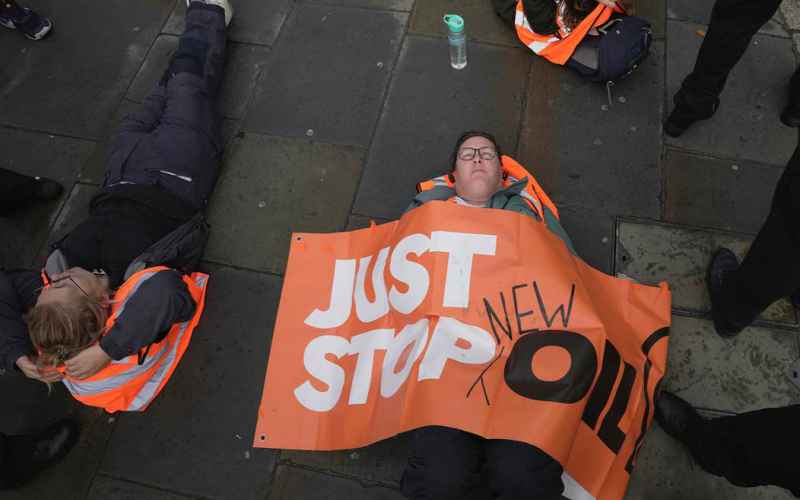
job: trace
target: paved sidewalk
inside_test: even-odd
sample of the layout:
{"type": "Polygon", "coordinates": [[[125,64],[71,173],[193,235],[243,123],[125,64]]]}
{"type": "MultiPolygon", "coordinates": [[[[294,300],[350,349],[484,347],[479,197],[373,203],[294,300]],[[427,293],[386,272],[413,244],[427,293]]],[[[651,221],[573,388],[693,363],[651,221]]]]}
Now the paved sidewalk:
{"type": "MultiPolygon", "coordinates": [[[[453,141],[465,129],[493,130],[506,150],[530,168],[556,201],[579,254],[598,269],[651,282],[667,279],[673,285],[675,311],[667,386],[712,415],[800,402],[800,392],[789,383],[784,370],[800,356],[795,311],[787,304],[776,304],[749,332],[730,342],[712,334],[702,274],[711,252],[723,242],[743,253],[768,211],[774,185],[797,142],[796,132],[777,121],[800,41],[800,9],[796,0],[786,0],[780,14],[759,34],[731,77],[716,117],[675,140],[664,138],[660,127],[673,93],[693,64],[712,1],[638,0],[637,12],[653,21],[656,37],[652,55],[634,76],[614,87],[610,104],[604,87],[587,83],[564,70],[534,58],[494,16],[488,0],[232,0],[236,8],[221,104],[228,147],[223,171],[210,207],[212,235],[203,266],[214,275],[204,319],[171,383],[146,414],[109,416],[74,404],[59,386],[49,398],[45,387],[14,374],[0,375],[0,430],[12,433],[36,428],[68,412],[80,418],[85,431],[79,445],[64,462],[23,490],[2,494],[4,499],[337,499],[400,500],[398,482],[410,449],[404,435],[363,449],[329,453],[250,449],[291,231],[340,231],[398,217],[414,193],[415,183],[444,171],[453,141]],[[448,11],[466,16],[470,64],[462,71],[450,70],[441,16],[448,11]]],[[[24,0],[56,20],[54,36],[36,44],[3,29],[0,38],[0,167],[56,178],[68,187],[62,199],[0,222],[0,264],[11,267],[36,265],[50,242],[78,222],[102,180],[108,136],[119,119],[141,101],[164,69],[182,29],[183,0],[24,0]]],[[[791,495],[777,488],[741,489],[703,473],[679,447],[655,427],[648,437],[631,484],[628,499],[789,499],[791,495]]]]}

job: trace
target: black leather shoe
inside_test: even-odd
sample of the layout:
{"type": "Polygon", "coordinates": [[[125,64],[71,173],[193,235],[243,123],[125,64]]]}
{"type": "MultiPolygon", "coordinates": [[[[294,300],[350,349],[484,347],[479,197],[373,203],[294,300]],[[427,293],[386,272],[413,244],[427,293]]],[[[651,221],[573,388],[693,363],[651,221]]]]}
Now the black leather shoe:
{"type": "Polygon", "coordinates": [[[780,119],[782,123],[788,127],[796,128],[800,128],[800,107],[796,106],[792,104],[790,104],[785,107],[780,115],[780,119]]]}
{"type": "Polygon", "coordinates": [[[666,121],[663,126],[665,133],[672,137],[679,137],[693,124],[698,121],[711,118],[715,113],[719,106],[719,100],[718,98],[710,109],[701,111],[690,109],[684,104],[676,103],[675,107],[666,121]]]}
{"type": "Polygon", "coordinates": [[[76,445],[80,433],[79,426],[73,420],[65,419],[52,425],[39,434],[18,436],[7,436],[7,462],[12,480],[8,487],[18,487],[30,481],[38,473],[62,459],[76,445]]]}
{"type": "Polygon", "coordinates": [[[704,420],[688,402],[665,390],[661,390],[656,398],[655,407],[655,418],[661,428],[670,436],[686,445],[690,443],[690,429],[697,429],[697,426],[702,424],[704,420]]]}
{"type": "Polygon", "coordinates": [[[725,278],[730,273],[737,270],[739,266],[739,261],[735,254],[730,250],[724,247],[719,249],[715,252],[707,269],[706,282],[711,304],[711,314],[715,330],[720,337],[731,338],[737,335],[743,328],[737,327],[724,318],[720,306],[721,296],[725,278]]]}
{"type": "Polygon", "coordinates": [[[732,251],[726,248],[720,248],[714,254],[707,270],[706,282],[709,294],[711,305],[711,313],[714,326],[717,333],[721,336],[727,338],[731,338],[737,335],[744,328],[739,328],[733,325],[723,317],[719,305],[724,282],[726,275],[738,269],[739,265],[738,259],[732,251]]]}
{"type": "Polygon", "coordinates": [[[33,195],[36,200],[45,201],[53,200],[59,197],[63,191],[63,186],[56,181],[46,178],[40,177],[36,177],[33,191],[33,195]]]}

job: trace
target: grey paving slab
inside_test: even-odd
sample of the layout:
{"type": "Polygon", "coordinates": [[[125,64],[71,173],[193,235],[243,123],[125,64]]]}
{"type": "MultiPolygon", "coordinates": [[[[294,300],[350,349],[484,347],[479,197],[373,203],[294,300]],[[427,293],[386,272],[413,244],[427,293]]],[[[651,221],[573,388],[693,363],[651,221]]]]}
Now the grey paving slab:
{"type": "Polygon", "coordinates": [[[245,122],[245,130],[287,137],[309,137],[326,142],[365,146],[369,144],[408,18],[406,13],[306,4],[299,7],[288,21],[271,61],[263,74],[245,122]]]}
{"type": "Polygon", "coordinates": [[[677,442],[664,433],[656,424],[648,433],[629,484],[626,500],[699,500],[714,499],[737,500],[789,500],[794,498],[788,491],[777,487],[765,487],[745,488],[734,486],[725,479],[706,473],[694,462],[688,452],[677,442]]]}
{"type": "MultiPolygon", "coordinates": [[[[788,81],[795,67],[795,62],[791,40],[756,34],[750,47],[731,73],[721,97],[720,108],[712,119],[696,124],[679,138],[666,138],[669,144],[682,148],[724,158],[742,158],[775,165],[783,166],[796,146],[796,130],[781,125],[778,116],[785,103],[788,81]]],[[[667,77],[669,108],[673,108],[671,100],[686,75],[692,70],[702,38],[698,33],[702,26],[681,21],[668,21],[669,50],[667,56],[667,77]]]]}
{"type": "Polygon", "coordinates": [[[281,452],[281,460],[311,468],[325,470],[335,474],[354,477],[360,482],[366,484],[383,484],[397,487],[412,450],[411,434],[402,434],[396,437],[382,441],[361,449],[330,452],[312,452],[287,450],[281,452]]]}
{"type": "Polygon", "coordinates": [[[748,161],[731,161],[693,155],[667,149],[664,165],[665,189],[664,219],[671,222],[699,226],[703,226],[753,234],[757,233],[770,210],[772,196],[783,169],[748,161]]]}
{"type": "Polygon", "coordinates": [[[660,217],[661,174],[659,169],[663,84],[663,42],[654,42],[650,56],[636,73],[614,86],[610,107],[605,86],[586,81],[566,69],[539,59],[534,60],[528,86],[528,95],[522,131],[520,135],[519,158],[530,169],[559,205],[585,208],[615,216],[628,214],[656,218],[660,217]]]}
{"type": "Polygon", "coordinates": [[[800,392],[792,383],[786,373],[800,355],[795,332],[777,331],[755,327],[748,328],[732,340],[723,339],[715,333],[710,320],[674,316],[670,335],[668,369],[663,386],[698,407],[734,412],[750,411],[766,407],[782,406],[800,403],[800,392]]]}
{"type": "MultiPolygon", "coordinates": [[[[227,57],[224,77],[218,100],[218,108],[223,116],[232,119],[239,119],[244,116],[246,107],[262,69],[267,61],[269,51],[267,47],[234,43],[229,43],[227,47],[227,57]]],[[[132,84],[126,96],[131,101],[141,103],[157,84],[170,62],[172,55],[177,48],[179,37],[170,35],[160,35],[156,40],[148,56],[132,84]]]]}
{"type": "Polygon", "coordinates": [[[468,66],[460,71],[450,68],[446,39],[407,36],[369,155],[366,170],[359,189],[354,212],[364,215],[389,219],[399,217],[416,193],[415,187],[418,182],[447,172],[454,143],[464,131],[477,129],[492,132],[506,152],[513,155],[518,131],[524,89],[531,57],[521,50],[472,44],[468,66]]]}
{"type": "Polygon", "coordinates": [[[0,217],[0,232],[3,236],[4,243],[0,248],[0,265],[12,267],[23,267],[31,265],[46,237],[48,229],[53,222],[64,200],[69,194],[75,179],[82,165],[89,157],[94,146],[94,142],[4,128],[0,128],[0,166],[26,175],[52,178],[62,183],[66,189],[60,199],[44,203],[34,203],[8,217],[0,217]]]}
{"type": "Polygon", "coordinates": [[[268,500],[293,500],[297,499],[310,500],[337,500],[348,498],[363,500],[401,500],[405,498],[400,492],[380,486],[366,486],[354,481],[298,468],[284,466],[280,466],[277,471],[272,491],[268,500]]]}
{"type": "Polygon", "coordinates": [[[356,7],[373,8],[378,9],[403,11],[407,12],[411,11],[414,5],[414,0],[306,0],[310,2],[332,5],[338,5],[356,7]]]}
{"type": "Polygon", "coordinates": [[[561,207],[559,211],[563,227],[569,234],[578,255],[591,266],[608,274],[612,273],[613,265],[613,256],[615,236],[615,220],[610,216],[581,208],[561,207]]]}
{"type": "MultiPolygon", "coordinates": [[[[231,41],[246,43],[268,45],[274,44],[282,26],[292,9],[295,2],[291,0],[239,0],[232,3],[234,8],[234,17],[228,29],[228,37],[231,41]]],[[[176,4],[175,8],[162,30],[163,33],[178,35],[183,33],[185,26],[184,18],[186,9],[185,0],[179,0],[176,4]]]]}
{"type": "MultiPolygon", "coordinates": [[[[671,19],[682,20],[705,25],[709,24],[714,1],[672,0],[666,0],[667,8],[667,16],[671,19]]],[[[784,17],[780,10],[779,10],[772,20],[768,21],[760,30],[761,33],[782,37],[790,36],[784,26],[784,17]]],[[[781,10],[787,11],[787,5],[793,5],[792,0],[783,1],[781,10]]]]}
{"type": "Polygon", "coordinates": [[[84,138],[100,138],[118,103],[146,55],[151,43],[177,0],[154,0],[146,2],[132,2],[123,0],[63,2],[48,0],[36,3],[36,8],[57,20],[57,27],[47,39],[34,44],[17,33],[5,31],[0,35],[0,59],[3,63],[0,73],[0,123],[84,138]],[[91,12],[91,17],[103,22],[92,22],[92,29],[87,29],[87,12],[91,12]]]}
{"type": "MultiPolygon", "coordinates": [[[[624,221],[618,226],[615,271],[647,283],[668,282],[672,292],[673,309],[694,314],[708,314],[710,306],[705,280],[706,268],[714,251],[721,246],[729,248],[741,258],[745,255],[751,241],[750,237],[656,223],[624,221]]],[[[761,315],[762,320],[792,327],[797,323],[796,314],[792,305],[785,299],[775,303],[761,315]]]]}
{"type": "MultiPolygon", "coordinates": [[[[409,32],[411,33],[447,37],[447,29],[443,22],[443,15],[448,14],[459,14],[465,19],[465,29],[469,40],[494,43],[518,47],[522,47],[513,29],[500,20],[495,13],[491,2],[482,0],[424,0],[418,2],[412,17],[409,32]]],[[[468,60],[471,46],[468,46],[468,60]]]]}
{"type": "Polygon", "coordinates": [[[17,373],[0,376],[0,393],[4,398],[3,408],[0,414],[0,432],[12,435],[40,432],[51,424],[65,417],[75,419],[81,427],[81,434],[77,444],[64,459],[42,473],[32,482],[17,490],[4,490],[1,496],[5,500],[32,500],[57,498],[70,499],[85,499],[113,427],[113,422],[100,410],[84,406],[74,401],[61,383],[55,384],[50,394],[43,383],[29,379],[17,373]]]}
{"type": "Polygon", "coordinates": [[[111,476],[181,493],[217,499],[262,499],[266,496],[277,453],[271,450],[251,450],[252,437],[266,366],[266,362],[281,284],[279,278],[214,266],[205,269],[211,274],[204,315],[187,352],[165,389],[145,413],[121,415],[102,463],[102,471],[111,476]]]}
{"type": "Polygon", "coordinates": [[[358,148],[315,143],[308,141],[247,134],[236,139],[229,149],[224,168],[211,201],[209,218],[213,231],[204,257],[211,261],[275,273],[283,273],[287,260],[290,233],[295,231],[318,232],[336,232],[344,229],[362,167],[364,152],[358,148]]]}
{"type": "Polygon", "coordinates": [[[180,495],[174,493],[152,488],[145,486],[100,475],[94,480],[90,491],[87,500],[105,500],[109,499],[120,500],[187,500],[192,497],[180,495]]]}

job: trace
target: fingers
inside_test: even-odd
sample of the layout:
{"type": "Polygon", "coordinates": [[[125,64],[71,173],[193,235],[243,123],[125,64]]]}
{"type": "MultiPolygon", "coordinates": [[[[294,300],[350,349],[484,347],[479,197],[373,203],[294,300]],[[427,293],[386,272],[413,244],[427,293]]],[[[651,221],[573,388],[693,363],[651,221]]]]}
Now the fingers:
{"type": "Polygon", "coordinates": [[[57,382],[63,380],[63,375],[55,370],[51,370],[53,371],[48,371],[40,374],[39,380],[50,383],[57,382]]]}

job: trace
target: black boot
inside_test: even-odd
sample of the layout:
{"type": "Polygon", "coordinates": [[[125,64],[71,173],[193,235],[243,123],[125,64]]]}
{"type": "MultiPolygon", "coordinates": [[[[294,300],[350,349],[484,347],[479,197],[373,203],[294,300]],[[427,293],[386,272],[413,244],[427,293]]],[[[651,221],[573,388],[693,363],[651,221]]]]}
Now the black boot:
{"type": "Polygon", "coordinates": [[[3,462],[3,487],[18,487],[28,482],[44,469],[61,460],[77,442],[79,434],[79,427],[74,421],[66,419],[53,424],[40,434],[32,435],[10,436],[6,437],[6,452],[3,462]]]}
{"type": "Polygon", "coordinates": [[[666,134],[672,137],[679,137],[693,124],[697,121],[704,120],[712,117],[715,113],[719,106],[719,99],[716,99],[712,106],[705,109],[700,109],[693,107],[686,103],[679,92],[674,98],[675,106],[663,127],[666,134]]]}
{"type": "Polygon", "coordinates": [[[661,428],[669,435],[673,438],[688,446],[691,441],[692,431],[697,429],[702,424],[704,420],[689,403],[675,395],[665,390],[661,390],[658,395],[655,402],[655,418],[661,428]]]}
{"type": "Polygon", "coordinates": [[[739,264],[738,259],[734,253],[726,248],[720,248],[714,254],[707,270],[706,282],[709,294],[711,305],[711,313],[714,326],[717,333],[722,337],[731,338],[737,335],[743,328],[733,325],[723,317],[720,307],[721,293],[723,288],[725,276],[739,268],[739,264]]]}

